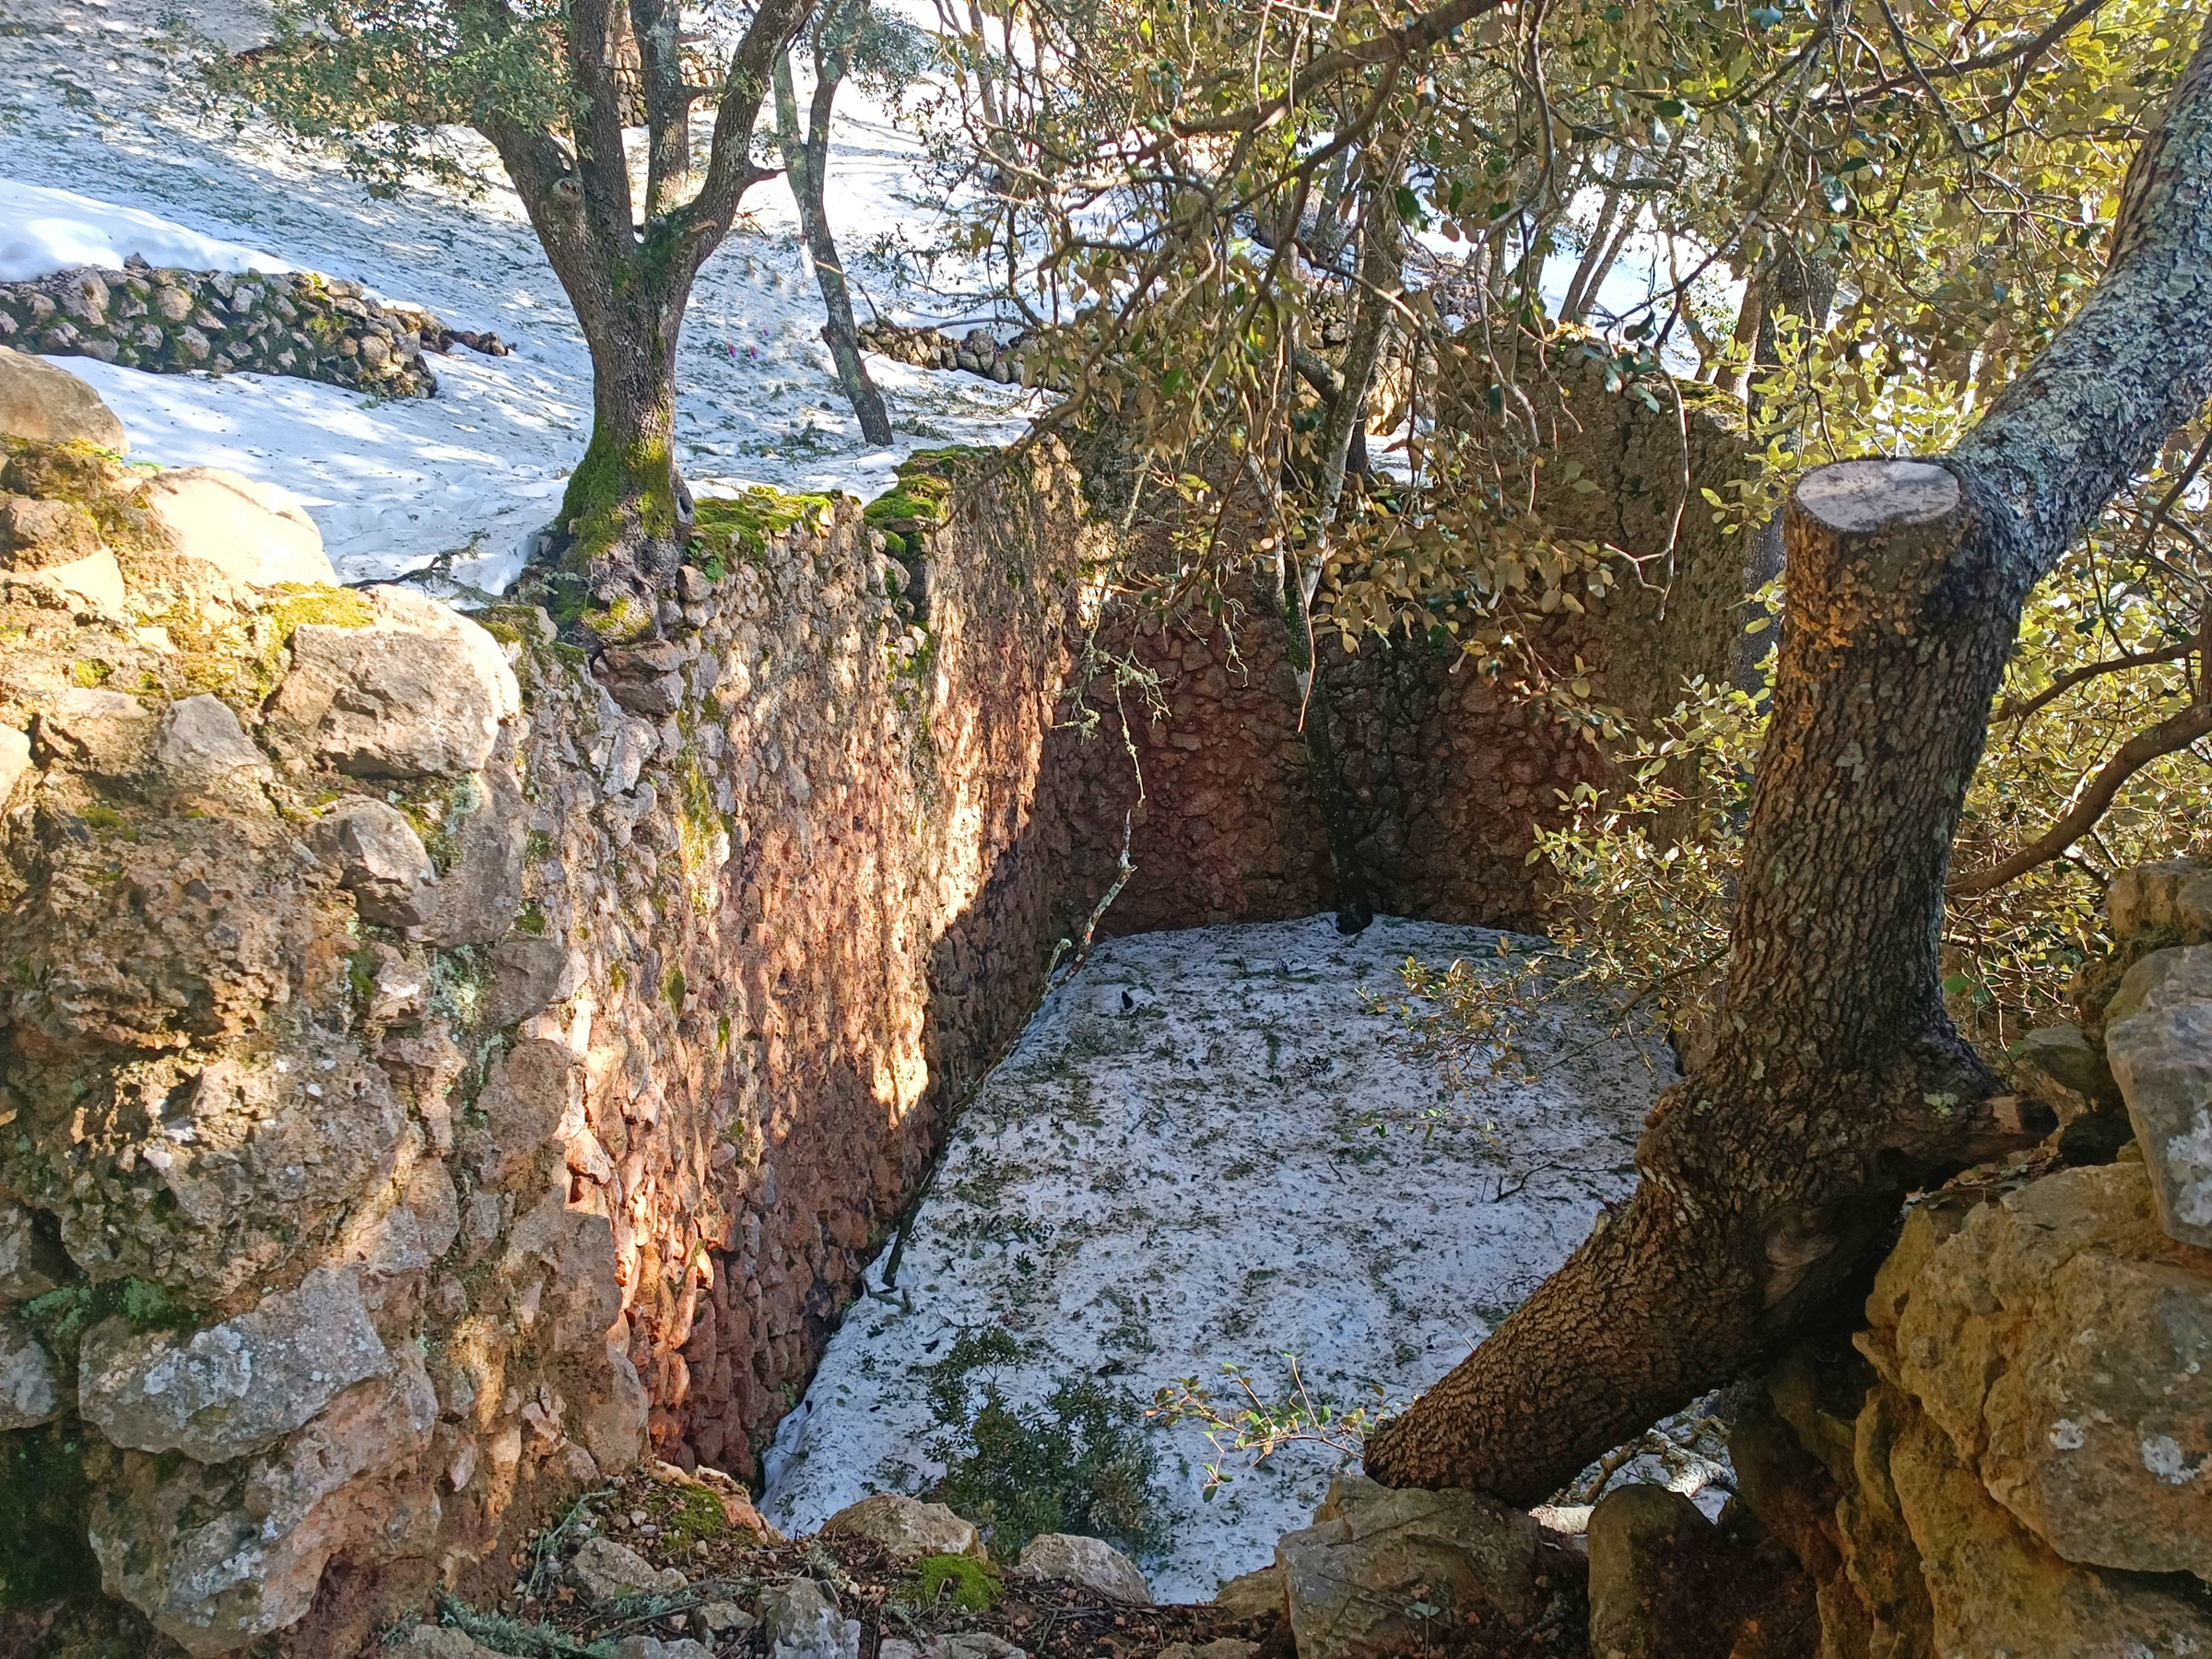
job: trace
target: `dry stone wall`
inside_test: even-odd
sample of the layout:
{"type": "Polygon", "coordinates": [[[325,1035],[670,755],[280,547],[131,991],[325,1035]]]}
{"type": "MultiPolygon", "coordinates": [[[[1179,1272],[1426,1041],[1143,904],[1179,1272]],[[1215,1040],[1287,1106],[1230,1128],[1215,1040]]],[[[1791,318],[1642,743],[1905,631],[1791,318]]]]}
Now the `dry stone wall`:
{"type": "Polygon", "coordinates": [[[0,590],[0,958],[9,964],[0,1036],[0,1618],[37,1650],[67,1595],[98,1587],[138,1620],[135,1652],[218,1654],[271,1637],[284,1651],[352,1653],[375,1622],[429,1590],[501,1579],[500,1542],[544,1506],[647,1455],[739,1468],[808,1376],[829,1324],[927,1164],[944,1112],[1027,1017],[1060,918],[1068,840],[1039,786],[1084,532],[1066,475],[1043,463],[963,489],[897,566],[852,503],[761,498],[723,513],[726,541],[683,575],[662,636],[585,659],[527,604],[464,618],[406,588],[337,589],[291,517],[237,480],[147,473],[82,443],[8,441],[0,483],[8,580],[0,590]],[[898,595],[929,570],[928,628],[898,595]]]}
{"type": "Polygon", "coordinates": [[[502,356],[506,348],[495,336],[455,333],[424,312],[388,307],[356,282],[311,273],[237,274],[153,267],[135,259],[124,271],[82,268],[29,280],[0,283],[0,345],[29,353],[84,357],[150,371],[252,371],[312,379],[389,395],[430,396],[438,384],[422,350],[446,350],[456,342],[502,356]]]}
{"type": "MultiPolygon", "coordinates": [[[[1369,641],[1349,654],[1324,629],[1315,697],[1300,698],[1271,597],[1253,588],[1222,610],[1165,619],[1131,609],[1112,619],[1096,644],[1101,667],[1083,694],[1105,737],[1089,764],[1065,769],[1085,869],[1112,868],[1132,802],[1135,875],[1103,925],[1110,932],[1304,915],[1335,903],[1328,841],[1312,785],[1300,717],[1325,722],[1349,809],[1348,851],[1379,912],[1525,929],[1539,921],[1546,900],[1541,873],[1525,865],[1535,824],[1559,811],[1561,792],[1613,777],[1603,749],[1501,684],[1477,675],[1448,643],[1369,641]]],[[[1728,678],[1742,638],[1746,548],[1713,524],[1700,490],[1721,490],[1745,468],[1740,410],[1708,388],[1682,387],[1681,417],[1665,395],[1658,411],[1606,383],[1604,365],[1563,353],[1552,426],[1560,440],[1547,477],[1565,477],[1570,459],[1606,488],[1546,488],[1539,504],[1565,534],[1595,539],[1648,562],[1647,573],[1589,599],[1586,615],[1548,618],[1535,645],[1551,664],[1585,664],[1594,698],[1641,723],[1675,706],[1688,677],[1728,678]]]]}

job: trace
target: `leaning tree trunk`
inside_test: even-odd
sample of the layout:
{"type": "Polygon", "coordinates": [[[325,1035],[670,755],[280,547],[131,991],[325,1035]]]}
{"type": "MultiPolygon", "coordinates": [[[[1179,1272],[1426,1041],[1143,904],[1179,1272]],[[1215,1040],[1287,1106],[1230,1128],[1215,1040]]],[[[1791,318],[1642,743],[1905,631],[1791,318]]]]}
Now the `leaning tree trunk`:
{"type": "Polygon", "coordinates": [[[845,24],[845,41],[817,55],[817,73],[806,132],[801,135],[788,54],[776,62],[774,85],[779,142],[804,239],[824,303],[826,320],[821,337],[830,348],[840,385],[855,412],[867,442],[882,445],[893,441],[893,430],[885,400],[865,369],[849,288],[826,211],[826,176],[831,118],[836,94],[850,63],[851,36],[858,18],[831,18],[827,24],[845,24]]]}
{"type": "Polygon", "coordinates": [[[1956,1169],[2041,1133],[1951,1029],[1942,1008],[1936,954],[1948,850],[2027,593],[2212,391],[2212,25],[2163,119],[2129,171],[2106,277],[2043,353],[1942,463],[1870,460],[1818,469],[1798,484],[1787,510],[1788,599],[1771,728],[1759,761],[1716,1053],[1654,1108],[1638,1148],[1639,1190],[1472,1356],[1368,1443],[1367,1470],[1388,1484],[1477,1488],[1520,1502],[1540,1500],[1605,1449],[1759,1359],[1850,1277],[1886,1234],[1901,1197],[1956,1169]]]}

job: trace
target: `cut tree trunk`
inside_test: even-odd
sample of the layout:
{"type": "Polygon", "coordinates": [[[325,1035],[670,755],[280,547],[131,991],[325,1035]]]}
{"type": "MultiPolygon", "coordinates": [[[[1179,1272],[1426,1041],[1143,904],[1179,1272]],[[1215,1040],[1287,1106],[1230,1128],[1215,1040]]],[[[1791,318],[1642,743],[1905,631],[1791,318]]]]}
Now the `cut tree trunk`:
{"type": "Polygon", "coordinates": [[[1943,462],[1865,461],[1818,469],[1798,483],[1785,514],[1788,597],[1771,713],[1747,827],[1725,994],[1713,1055],[1655,1106],[1638,1147],[1638,1191],[1465,1361],[1368,1442],[1367,1471],[1387,1484],[1473,1488],[1531,1503],[1667,1411],[1757,1364],[1850,1279],[1886,1236],[1901,1198],[1964,1165],[2041,1136],[2040,1112],[2006,1096],[1942,1010],[1937,949],[1950,845],[2027,594],[2212,392],[2212,24],[2162,120],[2130,170],[2107,276],[2049,346],[1943,462]]]}

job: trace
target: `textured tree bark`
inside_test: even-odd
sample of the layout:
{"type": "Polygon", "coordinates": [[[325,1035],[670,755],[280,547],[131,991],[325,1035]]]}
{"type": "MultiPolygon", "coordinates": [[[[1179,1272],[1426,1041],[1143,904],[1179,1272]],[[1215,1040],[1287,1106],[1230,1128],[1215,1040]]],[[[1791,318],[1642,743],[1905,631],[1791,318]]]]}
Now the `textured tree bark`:
{"type": "Polygon", "coordinates": [[[1540,1500],[1604,1450],[1767,1354],[1858,1269],[1908,1193],[2046,1128],[1997,1082],[1950,1027],[1942,1006],[1936,949],[1950,843],[2027,594],[2160,444],[2212,395],[2212,25],[2131,171],[2106,279],[1981,423],[1942,463],[1870,460],[1818,469],[1799,482],[1785,514],[1789,588],[1771,727],[1759,761],[1716,1053],[1654,1107],[1638,1148],[1639,1188],[1545,1285],[1451,1374],[1368,1442],[1367,1470],[1388,1484],[1477,1488],[1522,1503],[1540,1500]]]}

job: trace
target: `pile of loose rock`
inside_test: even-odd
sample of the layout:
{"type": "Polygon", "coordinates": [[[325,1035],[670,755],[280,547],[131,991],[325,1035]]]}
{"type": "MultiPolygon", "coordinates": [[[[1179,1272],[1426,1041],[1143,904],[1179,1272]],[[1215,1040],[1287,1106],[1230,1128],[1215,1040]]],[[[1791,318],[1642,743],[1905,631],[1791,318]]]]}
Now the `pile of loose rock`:
{"type": "Polygon", "coordinates": [[[1259,1659],[1265,1645],[1282,1650],[1277,1609],[1258,1605],[1155,1606],[1142,1571],[1122,1553],[1097,1537],[1053,1533],[1030,1539],[1012,1563],[994,1562],[977,1527],[944,1506],[890,1493],[869,1497],[838,1514],[815,1537],[788,1541],[763,1522],[740,1488],[722,1475],[655,1464],[588,1498],[533,1540],[512,1593],[494,1610],[443,1597],[438,1621],[388,1634],[383,1652],[408,1659],[496,1659],[519,1653],[606,1656],[610,1659],[707,1659],[740,1653],[775,1659],[1259,1659]]]}
{"type": "Polygon", "coordinates": [[[426,347],[444,353],[459,343],[496,357],[508,349],[497,335],[453,330],[427,312],[385,305],[357,283],[305,272],[241,275],[152,267],[134,257],[122,271],[82,268],[20,282],[0,283],[0,345],[45,355],[77,355],[149,371],[268,373],[316,380],[387,395],[429,396],[437,380],[421,357],[426,347]]]}

